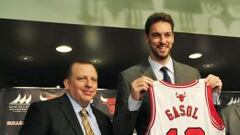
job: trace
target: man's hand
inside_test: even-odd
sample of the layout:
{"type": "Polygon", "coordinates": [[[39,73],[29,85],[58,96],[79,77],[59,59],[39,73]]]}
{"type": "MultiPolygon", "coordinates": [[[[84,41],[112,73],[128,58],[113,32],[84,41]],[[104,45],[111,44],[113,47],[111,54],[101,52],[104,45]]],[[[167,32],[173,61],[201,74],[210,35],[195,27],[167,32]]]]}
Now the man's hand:
{"type": "Polygon", "coordinates": [[[149,87],[153,85],[153,80],[150,78],[146,76],[142,76],[138,78],[131,83],[131,95],[133,99],[138,101],[142,99],[142,92],[148,91],[149,87]]]}
{"type": "Polygon", "coordinates": [[[220,78],[217,76],[210,74],[206,77],[205,81],[207,85],[207,86],[211,86],[213,89],[215,91],[220,94],[221,92],[222,86],[223,84],[220,78]]]}

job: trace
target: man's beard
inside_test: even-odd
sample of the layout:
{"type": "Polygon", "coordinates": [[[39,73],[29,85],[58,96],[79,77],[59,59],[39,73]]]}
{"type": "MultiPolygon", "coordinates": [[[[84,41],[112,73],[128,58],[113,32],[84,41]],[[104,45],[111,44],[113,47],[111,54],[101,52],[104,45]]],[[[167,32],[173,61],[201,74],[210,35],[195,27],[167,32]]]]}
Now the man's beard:
{"type": "Polygon", "coordinates": [[[162,60],[167,59],[170,54],[171,50],[165,55],[163,56],[158,53],[157,50],[153,49],[155,48],[150,47],[150,49],[152,53],[157,60],[162,60]]]}

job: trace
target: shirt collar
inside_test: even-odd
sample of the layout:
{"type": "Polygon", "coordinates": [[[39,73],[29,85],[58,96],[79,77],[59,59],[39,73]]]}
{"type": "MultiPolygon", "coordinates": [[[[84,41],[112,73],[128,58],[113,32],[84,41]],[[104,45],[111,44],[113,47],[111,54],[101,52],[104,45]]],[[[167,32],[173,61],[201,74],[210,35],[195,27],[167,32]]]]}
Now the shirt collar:
{"type": "MultiPolygon", "coordinates": [[[[82,110],[83,106],[82,108],[81,105],[77,102],[67,93],[66,93],[68,97],[69,98],[74,110],[76,114],[80,114],[78,113],[82,110]]],[[[93,113],[91,108],[89,103],[88,106],[85,108],[88,113],[89,116],[92,117],[93,113]]]]}
{"type": "Polygon", "coordinates": [[[173,73],[174,73],[173,62],[172,58],[170,57],[169,61],[165,64],[167,65],[163,65],[159,63],[154,60],[149,56],[148,59],[149,62],[151,67],[155,73],[155,71],[159,71],[163,66],[167,67],[170,72],[173,73]]]}

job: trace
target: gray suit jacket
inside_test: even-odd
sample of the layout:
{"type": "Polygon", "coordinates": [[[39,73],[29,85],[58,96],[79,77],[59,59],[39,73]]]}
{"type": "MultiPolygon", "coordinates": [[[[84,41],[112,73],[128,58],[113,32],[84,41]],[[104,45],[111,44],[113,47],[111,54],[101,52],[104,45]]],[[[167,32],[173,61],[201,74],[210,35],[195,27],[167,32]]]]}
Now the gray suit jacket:
{"type": "Polygon", "coordinates": [[[233,105],[222,109],[221,112],[221,114],[223,118],[226,129],[226,133],[230,135],[239,135],[240,133],[240,103],[238,103],[233,105]]]}
{"type": "MultiPolygon", "coordinates": [[[[114,135],[130,135],[133,133],[134,127],[139,135],[143,135],[145,131],[150,117],[150,111],[149,99],[148,94],[144,93],[143,103],[138,111],[129,111],[128,108],[128,99],[130,91],[130,86],[133,80],[143,75],[147,76],[153,79],[153,80],[157,80],[150,65],[148,61],[146,61],[138,65],[133,66],[124,71],[120,74],[118,86],[118,91],[116,104],[116,108],[114,116],[114,122],[113,127],[114,135]]],[[[198,70],[190,66],[177,62],[173,60],[175,79],[176,84],[189,82],[200,78],[200,74],[198,70]]]]}

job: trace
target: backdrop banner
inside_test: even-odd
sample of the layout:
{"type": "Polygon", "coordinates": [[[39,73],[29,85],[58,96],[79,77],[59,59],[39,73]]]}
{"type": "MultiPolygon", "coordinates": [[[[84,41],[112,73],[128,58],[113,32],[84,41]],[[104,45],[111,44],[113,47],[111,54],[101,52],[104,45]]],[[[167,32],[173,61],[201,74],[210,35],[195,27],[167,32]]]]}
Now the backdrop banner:
{"type": "MultiPolygon", "coordinates": [[[[24,87],[20,88],[6,88],[0,89],[0,135],[18,135],[18,132],[20,128],[23,124],[25,115],[31,103],[39,101],[43,101],[52,99],[62,95],[65,91],[62,89],[53,88],[33,87],[24,87]]],[[[95,106],[100,110],[106,114],[112,119],[115,109],[116,96],[117,90],[113,89],[98,89],[98,92],[95,98],[92,103],[95,106]]],[[[238,91],[222,91],[220,98],[217,103],[217,107],[220,109],[227,106],[240,102],[240,92],[238,91]]]]}
{"type": "MultiPolygon", "coordinates": [[[[62,89],[52,88],[42,88],[30,87],[23,87],[21,88],[4,88],[0,90],[0,135],[18,135],[19,130],[23,124],[26,113],[31,103],[39,101],[42,101],[49,100],[56,97],[60,96],[66,92],[62,89]]],[[[92,102],[94,106],[95,106],[106,114],[110,117],[112,118],[114,112],[115,106],[115,102],[116,90],[106,89],[99,89],[96,97],[92,102]]]]}

